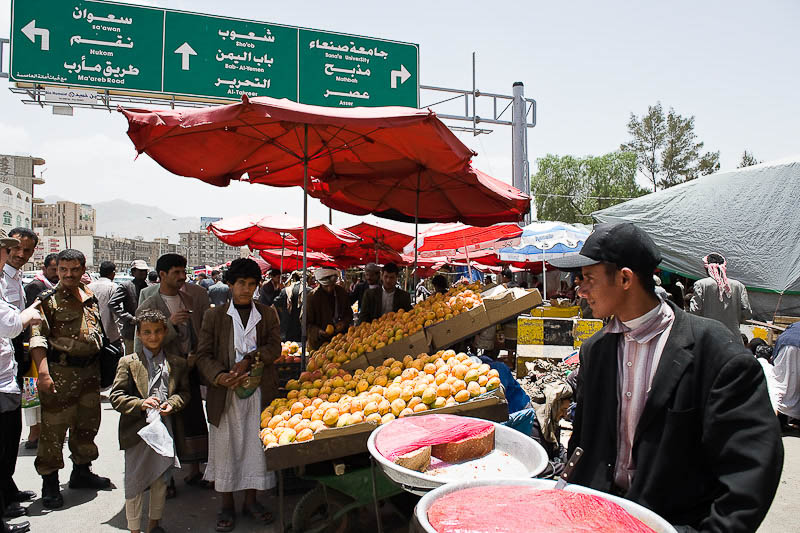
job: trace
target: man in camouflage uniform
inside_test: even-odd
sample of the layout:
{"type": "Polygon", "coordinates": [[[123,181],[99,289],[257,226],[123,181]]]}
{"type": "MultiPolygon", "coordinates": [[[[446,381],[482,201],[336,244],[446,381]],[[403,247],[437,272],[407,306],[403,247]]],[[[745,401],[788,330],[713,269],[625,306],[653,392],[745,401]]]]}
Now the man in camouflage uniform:
{"type": "Polygon", "coordinates": [[[92,473],[90,469],[91,462],[99,456],[94,440],[99,429],[101,412],[99,387],[100,369],[98,354],[102,346],[102,334],[97,300],[88,288],[80,281],[85,271],[85,257],[80,251],[68,249],[59,253],[57,263],[59,282],[54,288],[40,294],[42,323],[33,327],[30,343],[31,354],[39,372],[38,384],[42,411],[42,428],[35,465],[37,471],[43,478],[43,506],[51,509],[63,506],[63,499],[60,492],[58,471],[64,467],[62,451],[67,431],[70,432],[69,445],[73,467],[68,487],[75,489],[83,488],[102,489],[110,487],[110,480],[92,473]]]}

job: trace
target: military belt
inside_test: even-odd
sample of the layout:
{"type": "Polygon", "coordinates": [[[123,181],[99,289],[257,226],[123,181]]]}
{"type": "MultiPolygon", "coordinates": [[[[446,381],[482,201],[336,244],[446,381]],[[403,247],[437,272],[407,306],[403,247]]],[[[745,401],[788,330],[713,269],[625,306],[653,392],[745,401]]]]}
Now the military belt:
{"type": "Polygon", "coordinates": [[[48,356],[48,364],[55,364],[63,366],[84,368],[90,366],[98,360],[98,353],[90,356],[72,356],[65,352],[52,351],[48,356]]]}

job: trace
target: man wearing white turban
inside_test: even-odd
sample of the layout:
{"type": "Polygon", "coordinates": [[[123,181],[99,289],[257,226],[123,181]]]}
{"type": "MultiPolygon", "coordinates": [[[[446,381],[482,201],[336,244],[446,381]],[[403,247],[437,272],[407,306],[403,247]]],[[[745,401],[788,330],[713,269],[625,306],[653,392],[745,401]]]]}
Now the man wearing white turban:
{"type": "Polygon", "coordinates": [[[353,316],[346,290],[338,284],[339,274],[338,270],[327,268],[320,268],[315,271],[314,277],[320,284],[308,293],[307,320],[307,345],[309,350],[316,350],[336,334],[344,332],[352,324],[353,316]]]}

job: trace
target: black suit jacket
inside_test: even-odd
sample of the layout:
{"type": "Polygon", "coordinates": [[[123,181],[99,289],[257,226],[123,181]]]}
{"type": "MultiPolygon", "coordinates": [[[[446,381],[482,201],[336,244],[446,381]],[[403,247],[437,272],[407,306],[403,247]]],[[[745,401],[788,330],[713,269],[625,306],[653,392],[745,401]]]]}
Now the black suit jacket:
{"type": "MultiPolygon", "coordinates": [[[[771,408],[763,372],[757,361],[721,323],[687,314],[670,303],[675,313],[675,320],[657,369],[649,395],[635,433],[633,455],[636,471],[630,488],[625,497],[649,508],[674,524],[688,526],[701,531],[734,533],[755,531],[769,509],[780,479],[783,461],[783,449],[778,421],[771,408]]],[[[600,330],[581,348],[574,430],[569,446],[569,454],[579,445],[585,453],[569,481],[604,491],[611,491],[616,454],[618,403],[617,355],[619,335],[600,330]]]]}
{"type": "MultiPolygon", "coordinates": [[[[382,294],[383,288],[380,286],[365,291],[359,308],[359,323],[369,322],[382,316],[382,294]]],[[[392,311],[395,312],[401,309],[407,311],[411,309],[411,301],[409,293],[398,288],[394,290],[392,311]]]]}

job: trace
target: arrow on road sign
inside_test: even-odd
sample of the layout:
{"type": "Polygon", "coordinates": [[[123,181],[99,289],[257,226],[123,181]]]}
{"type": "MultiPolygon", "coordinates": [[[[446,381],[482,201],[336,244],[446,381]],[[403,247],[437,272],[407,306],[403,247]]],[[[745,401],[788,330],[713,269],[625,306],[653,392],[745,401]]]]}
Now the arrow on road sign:
{"type": "Polygon", "coordinates": [[[391,70],[391,88],[397,88],[397,79],[400,78],[400,84],[404,83],[409,79],[411,75],[409,71],[401,64],[401,70],[391,70]]]}
{"type": "Polygon", "coordinates": [[[189,70],[189,57],[192,55],[198,55],[187,42],[184,42],[180,47],[176,49],[174,53],[182,55],[182,70],[189,70]]]}
{"type": "Polygon", "coordinates": [[[49,30],[42,28],[35,28],[35,18],[20,30],[30,39],[30,41],[35,43],[35,36],[40,34],[41,38],[41,50],[45,51],[49,51],[49,30]]]}

